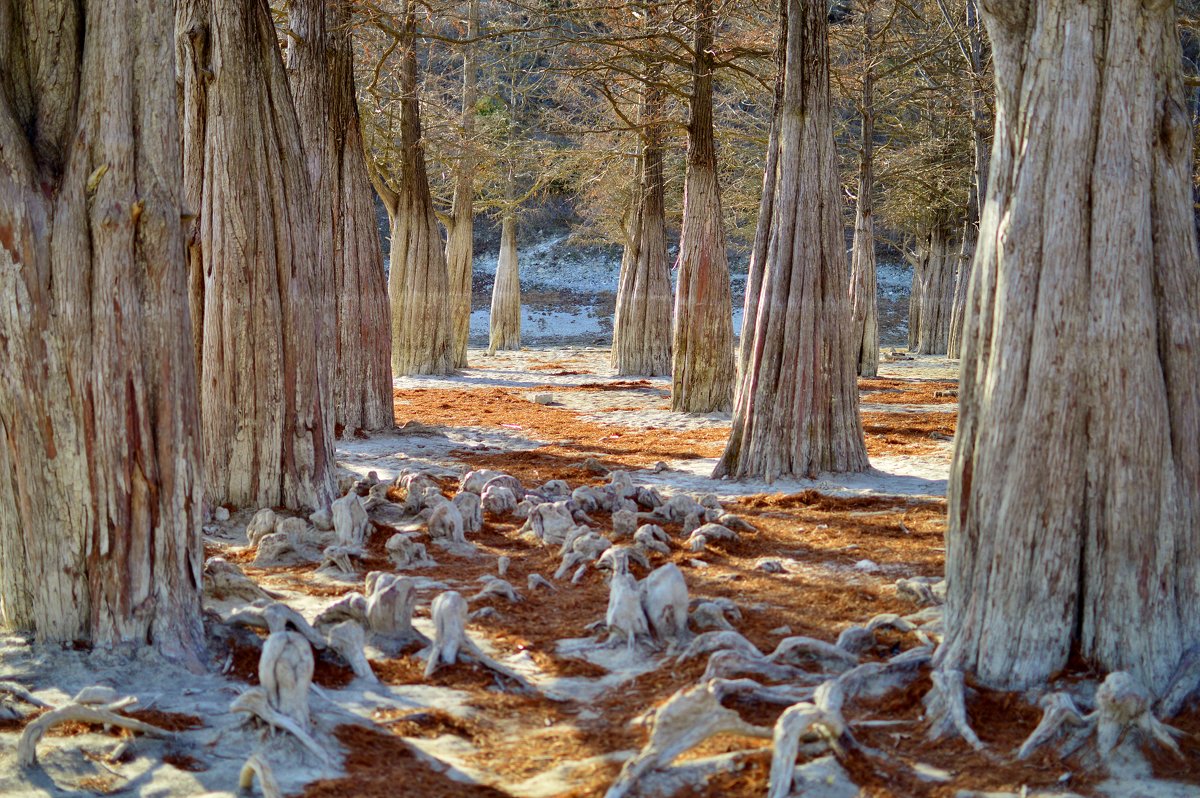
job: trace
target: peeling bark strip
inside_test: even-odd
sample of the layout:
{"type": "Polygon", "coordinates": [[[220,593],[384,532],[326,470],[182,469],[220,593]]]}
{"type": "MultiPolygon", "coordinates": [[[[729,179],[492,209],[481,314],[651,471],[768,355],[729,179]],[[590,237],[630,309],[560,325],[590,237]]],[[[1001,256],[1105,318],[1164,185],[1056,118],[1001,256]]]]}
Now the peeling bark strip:
{"type": "Polygon", "coordinates": [[[732,303],[713,129],[713,40],[715,21],[712,0],[695,0],[696,17],[689,142],[674,322],[672,411],[703,413],[725,411],[731,409],[734,378],[732,303]]]}
{"type": "Polygon", "coordinates": [[[857,348],[852,338],[836,161],[830,116],[827,27],[824,5],[789,0],[781,27],[785,34],[784,78],[779,103],[777,153],[768,153],[768,162],[776,165],[775,176],[764,179],[764,186],[774,188],[767,231],[760,229],[757,238],[767,241],[756,318],[740,384],[729,444],[713,476],[755,477],[812,476],[821,471],[861,471],[868,466],[860,418],[855,371],[857,348]]]}
{"type": "Polygon", "coordinates": [[[302,153],[301,132],[265,0],[181,0],[176,9],[177,59],[180,74],[185,184],[189,200],[199,199],[199,226],[192,234],[193,287],[197,268],[203,276],[203,297],[192,301],[203,308],[200,392],[208,500],[242,506],[284,506],[296,509],[326,505],[333,495],[332,411],[318,352],[322,310],[321,275],[310,176],[302,153]]]}
{"type": "MultiPolygon", "coordinates": [[[[663,111],[663,91],[652,84],[661,79],[661,64],[648,66],[639,112],[639,124],[643,126],[641,152],[638,161],[638,187],[630,240],[624,249],[615,311],[611,363],[618,375],[660,376],[669,374],[671,367],[672,299],[665,229],[665,196],[661,118],[663,111]]],[[[649,2],[644,9],[644,29],[651,29],[656,6],[649,2]]]]}
{"type": "Polygon", "coordinates": [[[421,135],[416,46],[416,6],[411,0],[405,1],[400,81],[402,94],[401,135],[401,174],[398,190],[390,196],[383,197],[391,218],[391,238],[389,292],[392,310],[392,370],[395,376],[419,374],[445,374],[453,372],[453,361],[449,279],[445,253],[432,202],[421,135]]]}
{"type": "Polygon", "coordinates": [[[0,625],[33,630],[40,640],[153,643],[170,656],[192,660],[203,645],[199,617],[201,480],[199,426],[184,250],[179,224],[182,203],[169,2],[4,3],[0,13],[0,625]]]}
{"type": "Polygon", "coordinates": [[[990,176],[965,325],[960,422],[949,488],[947,638],[939,659],[998,689],[1020,689],[1044,682],[1074,654],[1103,671],[1128,670],[1160,696],[1185,651],[1200,641],[1200,446],[1200,268],[1192,216],[1190,137],[1172,3],[1129,0],[981,4],[992,42],[997,86],[997,118],[990,176]]]}
{"type": "Polygon", "coordinates": [[[461,120],[463,144],[456,167],[452,211],[447,233],[446,253],[451,295],[451,317],[453,340],[453,367],[468,368],[468,348],[472,293],[474,192],[475,159],[474,155],[475,111],[478,96],[476,42],[479,33],[480,19],[479,0],[468,0],[467,44],[463,45],[463,84],[461,110],[461,120]]]}
{"type": "Polygon", "coordinates": [[[320,268],[316,284],[323,290],[320,339],[322,355],[329,363],[321,369],[331,385],[335,425],[349,430],[378,430],[393,424],[390,364],[390,318],[381,248],[375,224],[373,193],[367,173],[355,94],[349,11],[343,0],[293,0],[289,5],[288,68],[317,206],[320,268]]]}

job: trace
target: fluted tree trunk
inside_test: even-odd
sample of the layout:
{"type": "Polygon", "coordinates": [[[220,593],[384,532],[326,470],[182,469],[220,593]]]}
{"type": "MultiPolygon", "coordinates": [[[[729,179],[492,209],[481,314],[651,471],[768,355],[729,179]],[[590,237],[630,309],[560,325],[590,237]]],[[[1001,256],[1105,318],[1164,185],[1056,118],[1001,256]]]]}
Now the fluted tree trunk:
{"type": "Polygon", "coordinates": [[[203,552],[200,531],[202,489],[199,423],[183,241],[179,221],[183,208],[169,2],[7,3],[0,8],[0,549],[0,626],[34,631],[40,641],[85,640],[100,645],[151,643],[172,657],[195,664],[202,645],[199,586],[203,552]]]}
{"type": "Polygon", "coordinates": [[[288,70],[299,120],[318,222],[315,231],[318,244],[318,286],[322,288],[318,354],[329,362],[320,371],[330,379],[335,429],[376,430],[393,425],[390,367],[390,321],[381,249],[375,223],[373,194],[367,175],[354,86],[353,59],[349,28],[350,15],[344,0],[292,0],[289,4],[288,70]]]}
{"type": "Polygon", "coordinates": [[[946,354],[948,342],[958,259],[958,247],[951,241],[948,226],[942,223],[935,223],[917,254],[910,303],[909,349],[921,354],[946,354]]]}
{"type": "Polygon", "coordinates": [[[853,325],[852,338],[857,348],[857,371],[860,376],[873,377],[877,374],[879,355],[879,341],[873,203],[874,131],[874,50],[873,1],[866,0],[863,10],[863,76],[860,166],[855,224],[851,260],[850,296],[853,325]]]}
{"type": "Polygon", "coordinates": [[[310,177],[302,147],[301,133],[268,8],[264,0],[180,0],[176,7],[176,46],[186,197],[199,203],[197,220],[190,230],[190,256],[194,288],[201,282],[202,296],[192,302],[202,308],[200,396],[207,496],[212,502],[248,506],[281,506],[300,509],[325,505],[333,495],[332,407],[318,352],[324,308],[319,281],[326,278],[318,261],[317,230],[310,177]]]}
{"type": "MultiPolygon", "coordinates": [[[[657,376],[669,374],[671,369],[672,299],[665,225],[665,196],[661,116],[663,112],[662,91],[653,84],[661,78],[661,68],[654,66],[648,69],[639,112],[641,131],[641,150],[638,160],[638,186],[630,237],[623,254],[615,311],[611,363],[618,375],[638,375],[657,376]]],[[[645,10],[648,25],[653,6],[648,4],[645,10]]]]}
{"type": "Polygon", "coordinates": [[[701,413],[725,411],[731,408],[735,375],[733,354],[732,303],[713,129],[713,40],[715,21],[712,0],[696,0],[692,95],[688,153],[674,318],[672,410],[701,413]]]}
{"type": "Polygon", "coordinates": [[[501,350],[520,350],[521,306],[517,243],[517,223],[515,210],[509,210],[504,213],[498,262],[491,303],[489,327],[490,332],[488,354],[501,350]]]}
{"type": "Polygon", "coordinates": [[[966,318],[960,396],[961,416],[949,486],[947,638],[939,653],[940,666],[962,669],[992,688],[1022,689],[1045,683],[1072,658],[1101,671],[1128,670],[1158,696],[1187,649],[1200,643],[1200,382],[1200,267],[1192,211],[1190,138],[1173,4],[1130,0],[981,3],[993,49],[997,96],[991,170],[966,318]]]}
{"type": "Polygon", "coordinates": [[[730,440],[713,476],[810,477],[822,471],[862,471],[868,466],[858,407],[855,361],[856,348],[852,336],[835,149],[830,112],[827,12],[825,4],[787,0],[782,22],[784,65],[778,117],[777,154],[768,154],[767,163],[775,165],[776,176],[763,182],[774,189],[752,345],[739,388],[730,440]]]}
{"type": "Polygon", "coordinates": [[[445,253],[433,206],[426,166],[420,119],[418,69],[416,47],[416,8],[413,0],[406,0],[403,11],[402,58],[400,70],[401,120],[400,178],[395,189],[385,188],[379,180],[376,185],[389,212],[391,227],[388,286],[392,313],[392,370],[394,375],[447,374],[454,370],[453,341],[450,310],[450,285],[445,253]]]}
{"type": "Polygon", "coordinates": [[[971,272],[979,235],[980,207],[987,194],[988,151],[987,138],[990,122],[983,90],[984,70],[984,44],[981,25],[975,0],[966,0],[965,17],[967,32],[967,54],[973,84],[971,98],[971,106],[973,133],[973,178],[968,202],[967,217],[964,223],[962,245],[958,262],[947,349],[948,358],[961,358],[963,330],[971,272]]]}
{"type": "Polygon", "coordinates": [[[463,45],[463,83],[461,113],[463,145],[456,168],[452,210],[448,228],[446,252],[450,286],[453,345],[453,364],[455,368],[466,368],[469,362],[467,354],[472,303],[475,158],[473,152],[475,128],[475,109],[478,98],[476,45],[474,41],[479,35],[480,13],[478,0],[469,0],[467,37],[469,41],[463,45]]]}

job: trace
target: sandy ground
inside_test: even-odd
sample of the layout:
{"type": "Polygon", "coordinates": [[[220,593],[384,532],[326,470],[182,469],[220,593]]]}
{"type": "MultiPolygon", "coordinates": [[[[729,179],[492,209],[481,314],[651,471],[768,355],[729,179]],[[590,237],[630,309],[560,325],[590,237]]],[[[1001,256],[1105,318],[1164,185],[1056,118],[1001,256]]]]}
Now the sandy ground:
{"type": "MultiPolygon", "coordinates": [[[[467,632],[492,656],[530,682],[528,691],[470,662],[423,677],[425,649],[366,652],[378,682],[356,678],[335,654],[319,654],[312,697],[313,736],[332,756],[327,765],[284,733],[267,734],[230,712],[230,701],[257,682],[258,637],[229,637],[220,621],[246,602],[205,599],[214,641],[210,671],[196,675],[145,653],[47,649],[17,637],[0,641],[0,680],[20,683],[48,704],[60,705],[85,686],[101,683],[136,699],[145,716],[177,730],[165,740],[77,724],[50,733],[39,746],[40,768],[17,769],[14,746],[28,718],[0,721],[0,795],[233,795],[241,765],[255,751],[271,764],[285,794],[316,796],[512,796],[534,798],[601,795],[647,739],[646,713],[700,678],[707,658],[679,661],[662,648],[605,646],[590,625],[604,617],[609,587],[595,569],[555,578],[560,553],[519,534],[520,519],[488,516],[469,552],[444,552],[422,536],[437,566],[404,572],[417,583],[416,629],[432,637],[429,603],[444,590],[457,589],[479,615],[467,632]],[[477,594],[505,556],[520,602],[477,594]],[[529,587],[534,573],[550,579],[552,588],[529,587]]],[[[897,580],[943,574],[946,486],[956,414],[956,363],[927,357],[883,363],[879,379],[859,383],[872,470],[864,474],[768,483],[709,478],[728,431],[729,415],[682,415],[669,412],[670,380],[616,378],[609,367],[607,348],[567,347],[488,355],[472,349],[472,368],[450,378],[409,378],[395,382],[396,431],[338,441],[338,457],[345,483],[373,472],[384,481],[414,467],[435,474],[449,495],[463,472],[476,466],[506,470],[530,487],[561,478],[572,486],[603,484],[605,468],[628,469],[635,483],[673,494],[715,495],[726,509],[754,526],[754,531],[692,551],[678,524],[666,524],[670,552],[651,555],[652,565],[677,564],[693,599],[733,602],[741,612],[732,625],[762,652],[795,634],[833,642],[844,629],[887,612],[921,619],[921,607],[897,591],[897,580]]],[[[988,748],[982,755],[960,742],[927,742],[921,700],[930,683],[924,675],[913,688],[878,705],[855,705],[846,711],[857,738],[884,758],[871,763],[810,752],[798,758],[793,794],[809,796],[970,796],[974,793],[1199,796],[1200,743],[1186,737],[1184,761],[1154,758],[1137,783],[1101,781],[1076,761],[1059,761],[1051,752],[1017,764],[1010,753],[1036,726],[1039,712],[1023,698],[972,690],[967,711],[988,748]],[[1153,781],[1150,776],[1185,778],[1189,783],[1153,781]]],[[[310,621],[351,590],[362,590],[366,571],[392,568],[382,545],[398,529],[424,527],[390,503],[375,513],[365,556],[352,575],[319,568],[317,562],[257,568],[244,531],[255,507],[206,526],[206,555],[222,555],[310,621]]],[[[707,742],[643,779],[635,795],[764,796],[771,740],[725,735],[707,742]]],[[[920,644],[912,634],[880,633],[861,661],[877,663],[920,644]]],[[[744,720],[768,730],[784,707],[758,703],[732,706],[744,720]]],[[[609,516],[596,512],[597,530],[612,529],[609,516]]],[[[1200,731],[1200,717],[1187,716],[1188,732],[1200,731]]]]}

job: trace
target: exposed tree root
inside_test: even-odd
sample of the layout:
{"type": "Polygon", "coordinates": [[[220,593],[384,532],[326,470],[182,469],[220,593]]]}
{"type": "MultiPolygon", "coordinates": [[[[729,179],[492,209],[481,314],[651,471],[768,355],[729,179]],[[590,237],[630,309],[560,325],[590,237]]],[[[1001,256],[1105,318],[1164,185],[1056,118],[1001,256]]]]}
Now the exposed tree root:
{"type": "Polygon", "coordinates": [[[467,603],[457,591],[448,591],[441,594],[433,601],[431,609],[435,630],[435,638],[430,651],[425,671],[425,678],[432,676],[439,667],[456,663],[460,655],[465,655],[487,668],[515,682],[525,689],[532,691],[533,687],[524,677],[488,656],[466,635],[465,626],[467,619],[467,603]]]}
{"type": "Polygon", "coordinates": [[[940,669],[932,671],[933,688],[924,700],[930,725],[928,735],[931,740],[939,740],[956,733],[977,751],[981,751],[986,747],[971,728],[966,715],[964,678],[961,671],[950,669],[940,669]]]}
{"type": "Polygon", "coordinates": [[[282,798],[283,794],[269,764],[258,754],[252,754],[241,769],[239,777],[239,793],[248,794],[251,790],[256,776],[263,798],[282,798]]]}
{"type": "Polygon", "coordinates": [[[174,736],[172,732],[120,714],[116,711],[136,702],[133,698],[117,700],[102,704],[89,703],[80,700],[82,693],[71,703],[43,714],[27,724],[19,740],[17,749],[19,766],[26,768],[37,766],[36,745],[53,726],[73,722],[79,722],[119,727],[151,736],[167,738],[174,736]]]}
{"type": "Polygon", "coordinates": [[[758,687],[762,686],[748,680],[740,682],[714,680],[679,691],[653,713],[650,741],[638,755],[625,763],[620,774],[606,794],[606,798],[623,798],[646,773],[669,764],[679,755],[718,734],[734,734],[752,737],[767,738],[773,733],[770,729],[749,724],[742,720],[736,711],[724,707],[721,702],[723,697],[733,690],[744,689],[748,684],[758,687]]]}
{"type": "Polygon", "coordinates": [[[1105,762],[1117,746],[1131,733],[1137,736],[1137,742],[1157,743],[1182,758],[1182,754],[1174,738],[1182,733],[1159,721],[1151,711],[1152,699],[1148,691],[1130,673],[1119,671],[1110,674],[1096,692],[1096,711],[1083,715],[1066,693],[1052,693],[1042,698],[1043,717],[1036,729],[1023,744],[1017,754],[1018,759],[1025,759],[1036,749],[1066,732],[1066,738],[1059,750],[1061,756],[1068,756],[1076,751],[1094,734],[1096,751],[1101,762],[1105,762]]]}

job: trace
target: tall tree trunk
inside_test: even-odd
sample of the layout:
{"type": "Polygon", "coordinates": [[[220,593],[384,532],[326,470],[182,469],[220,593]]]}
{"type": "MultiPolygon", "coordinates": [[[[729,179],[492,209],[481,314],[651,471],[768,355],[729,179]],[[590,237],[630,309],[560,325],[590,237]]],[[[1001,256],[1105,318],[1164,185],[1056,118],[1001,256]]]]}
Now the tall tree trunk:
{"type": "Polygon", "coordinates": [[[0,6],[0,342],[0,626],[33,630],[40,640],[152,644],[172,657],[196,664],[202,645],[199,586],[202,557],[200,440],[184,249],[179,220],[183,208],[169,2],[87,2],[0,6]]]}
{"type": "Polygon", "coordinates": [[[1185,651],[1200,642],[1200,453],[1200,265],[1192,216],[1190,135],[1172,3],[1129,0],[1049,0],[1043,3],[981,4],[994,51],[997,97],[991,171],[966,319],[962,365],[961,417],[949,487],[947,639],[939,654],[941,665],[966,670],[991,687],[1022,689],[1043,683],[1065,666],[1072,653],[1100,671],[1127,670],[1160,695],[1185,651]]]}
{"type": "MultiPolygon", "coordinates": [[[[661,118],[663,110],[662,90],[654,84],[661,79],[661,65],[653,64],[647,70],[639,115],[641,130],[641,150],[638,160],[638,188],[631,234],[624,251],[615,310],[611,362],[618,375],[666,376],[671,370],[672,300],[665,226],[665,196],[661,118]]],[[[646,4],[646,28],[650,28],[654,5],[646,4]]]]}
{"type": "Polygon", "coordinates": [[[725,411],[731,408],[734,378],[732,303],[713,129],[713,39],[715,24],[712,0],[696,0],[695,39],[688,156],[674,320],[672,410],[701,413],[725,411]]]}
{"type": "Polygon", "coordinates": [[[490,317],[490,336],[488,353],[493,354],[499,350],[517,350],[521,348],[520,340],[521,310],[517,244],[517,227],[515,210],[505,211],[502,223],[502,233],[495,282],[493,288],[490,317]]]}
{"type": "Polygon", "coordinates": [[[337,353],[333,395],[335,425],[351,431],[387,429],[394,424],[391,366],[390,311],[381,245],[376,222],[374,196],[367,169],[354,82],[354,68],[349,9],[345,0],[329,0],[327,11],[329,25],[330,127],[330,182],[334,195],[331,263],[335,308],[337,353]]]}
{"type": "Polygon", "coordinates": [[[983,89],[983,74],[984,44],[981,25],[975,0],[966,0],[965,8],[968,47],[973,85],[971,99],[973,134],[973,181],[969,197],[967,218],[964,225],[962,246],[958,263],[948,342],[948,357],[957,359],[962,356],[963,330],[971,272],[977,244],[980,206],[987,192],[988,151],[987,140],[990,124],[983,89]]]}
{"type": "Polygon", "coordinates": [[[321,328],[317,342],[322,375],[327,375],[335,429],[372,430],[390,427],[393,421],[390,373],[390,337],[386,285],[357,111],[348,12],[343,0],[292,0],[289,5],[288,69],[301,130],[317,216],[318,274],[321,328]]]}
{"type": "Polygon", "coordinates": [[[403,54],[400,75],[402,98],[401,126],[401,175],[394,203],[386,203],[392,211],[389,289],[392,311],[392,370],[395,375],[446,374],[453,372],[453,361],[449,279],[445,253],[433,206],[427,173],[419,112],[419,89],[416,47],[416,6],[412,0],[404,3],[403,54]]]}
{"type": "Polygon", "coordinates": [[[730,440],[713,476],[812,477],[822,471],[862,471],[868,466],[858,407],[854,344],[852,337],[835,148],[830,113],[828,36],[826,6],[798,0],[786,0],[786,44],[777,143],[776,168],[766,256],[751,352],[739,389],[730,440]]]}
{"type": "Polygon", "coordinates": [[[780,3],[777,15],[777,34],[775,60],[775,81],[771,123],[766,154],[762,192],[754,242],[752,246],[743,305],[743,321],[738,350],[736,386],[741,386],[755,356],[754,344],[757,333],[758,312],[770,243],[778,177],[779,139],[782,117],[788,36],[788,9],[786,3],[780,3]]]}
{"type": "Polygon", "coordinates": [[[857,371],[860,376],[873,377],[877,374],[879,355],[876,266],[873,207],[874,103],[874,30],[872,14],[873,6],[872,0],[866,0],[863,11],[863,77],[861,146],[859,184],[851,262],[850,295],[853,324],[852,338],[857,348],[857,371]]]}
{"type": "Polygon", "coordinates": [[[919,263],[914,268],[913,290],[910,300],[909,348],[920,354],[946,354],[954,294],[958,249],[949,239],[948,225],[935,222],[918,257],[919,263]]]}
{"type": "Polygon", "coordinates": [[[330,145],[331,138],[329,126],[331,98],[325,4],[326,0],[288,0],[286,68],[299,129],[303,156],[311,185],[312,238],[315,251],[313,290],[316,360],[324,406],[331,408],[336,357],[336,336],[333,293],[328,266],[333,256],[333,232],[334,206],[337,199],[333,181],[336,176],[330,145]]]}
{"type": "Polygon", "coordinates": [[[469,0],[467,37],[469,41],[463,47],[463,84],[461,114],[463,145],[456,168],[452,212],[448,231],[446,251],[451,295],[451,318],[453,338],[453,364],[455,368],[466,368],[469,362],[467,354],[472,303],[474,192],[475,159],[474,154],[475,114],[478,97],[476,53],[480,22],[479,0],[469,0]]]}
{"type": "Polygon", "coordinates": [[[244,506],[283,506],[296,509],[324,506],[333,496],[332,408],[319,366],[317,340],[322,330],[320,279],[311,183],[302,148],[301,133],[267,5],[263,0],[180,0],[176,14],[177,63],[180,76],[184,178],[188,199],[199,198],[199,227],[192,232],[192,268],[203,275],[203,313],[200,390],[207,496],[212,502],[244,506]]]}

